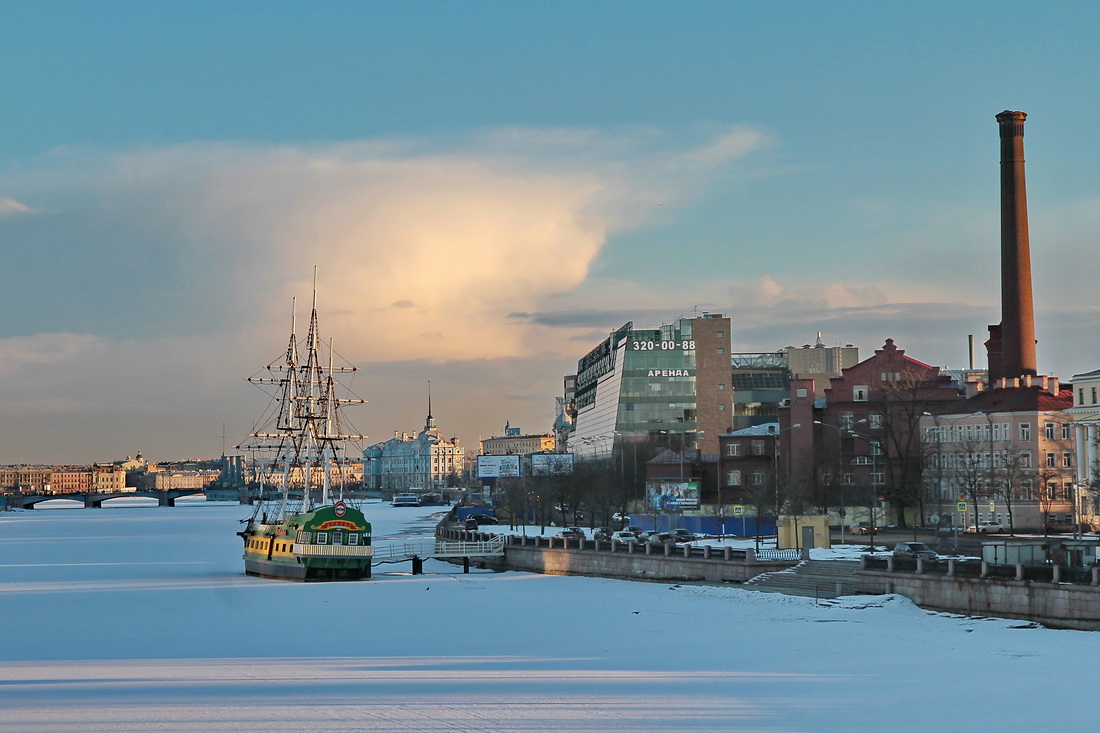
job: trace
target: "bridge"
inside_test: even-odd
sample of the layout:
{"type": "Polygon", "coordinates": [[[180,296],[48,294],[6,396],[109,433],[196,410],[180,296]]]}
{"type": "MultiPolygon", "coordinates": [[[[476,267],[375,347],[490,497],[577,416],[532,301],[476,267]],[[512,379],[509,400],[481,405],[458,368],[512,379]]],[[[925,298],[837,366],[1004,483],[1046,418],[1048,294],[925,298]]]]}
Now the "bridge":
{"type": "Polygon", "coordinates": [[[412,560],[413,575],[422,574],[423,560],[428,558],[445,559],[456,559],[461,558],[464,572],[469,572],[469,562],[471,557],[504,557],[505,535],[495,535],[486,540],[478,541],[459,541],[434,538],[374,545],[372,561],[376,564],[407,561],[412,560]]]}
{"type": "Polygon", "coordinates": [[[103,503],[114,499],[139,497],[156,499],[159,506],[175,507],[175,502],[178,498],[204,494],[206,490],[199,488],[150,491],[78,492],[58,494],[31,494],[11,493],[6,496],[9,508],[33,509],[39,503],[61,499],[82,502],[86,508],[102,508],[103,503]]]}

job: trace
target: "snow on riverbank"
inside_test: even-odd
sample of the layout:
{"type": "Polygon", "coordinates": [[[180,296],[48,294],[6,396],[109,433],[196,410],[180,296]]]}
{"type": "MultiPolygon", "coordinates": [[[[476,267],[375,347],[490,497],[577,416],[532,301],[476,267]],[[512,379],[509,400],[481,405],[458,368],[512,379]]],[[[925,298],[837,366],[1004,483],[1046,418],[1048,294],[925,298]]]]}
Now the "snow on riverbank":
{"type": "MultiPolygon", "coordinates": [[[[923,611],[899,596],[853,597],[830,602],[747,591],[738,587],[651,583],[462,570],[437,560],[425,563],[426,575],[412,576],[408,564],[378,566],[372,581],[304,585],[245,577],[236,532],[245,507],[194,502],[175,508],[138,506],[0,513],[0,613],[6,624],[0,654],[0,729],[7,731],[246,731],[250,730],[509,731],[674,730],[713,731],[982,730],[1096,730],[1087,707],[1100,634],[1033,628],[1013,621],[963,618],[923,611]]],[[[366,505],[377,542],[432,533],[432,510],[366,505]]]]}

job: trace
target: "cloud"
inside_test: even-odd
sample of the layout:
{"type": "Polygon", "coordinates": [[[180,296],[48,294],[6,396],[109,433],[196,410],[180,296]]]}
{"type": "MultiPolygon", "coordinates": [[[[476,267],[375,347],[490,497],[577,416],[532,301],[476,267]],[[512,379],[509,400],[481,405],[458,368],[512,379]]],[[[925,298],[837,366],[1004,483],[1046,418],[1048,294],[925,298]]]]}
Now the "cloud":
{"type": "Polygon", "coordinates": [[[32,209],[25,205],[9,197],[0,197],[0,219],[18,215],[34,213],[32,209]]]}
{"type": "MultiPolygon", "coordinates": [[[[585,288],[601,249],[615,233],[653,221],[655,200],[673,205],[688,199],[764,143],[745,128],[698,131],[687,145],[656,129],[532,130],[514,128],[445,139],[412,139],[273,146],[248,143],[197,143],[122,151],[59,149],[22,166],[17,176],[0,177],[0,186],[45,202],[49,212],[23,228],[24,257],[55,257],[71,266],[49,270],[53,291],[67,294],[64,301],[39,301],[29,279],[6,297],[32,304],[39,330],[62,331],[77,319],[89,334],[34,334],[6,344],[0,372],[10,376],[3,397],[26,417],[20,436],[23,447],[48,445],[60,410],[75,411],[61,431],[95,430],[92,415],[118,434],[127,434],[126,452],[144,435],[178,435],[191,421],[203,421],[203,449],[185,452],[209,454],[213,422],[231,416],[230,436],[239,436],[253,410],[239,381],[283,350],[294,296],[300,334],[304,334],[316,265],[322,338],[333,338],[337,352],[369,372],[390,365],[419,365],[396,370],[395,381],[361,390],[372,403],[367,433],[385,436],[404,410],[418,413],[419,377],[428,377],[443,390],[447,373],[458,374],[451,387],[489,403],[497,385],[527,402],[545,401],[549,425],[553,397],[593,328],[559,328],[508,314],[546,312],[585,288]]],[[[507,417],[508,400],[474,415],[465,407],[467,423],[453,429],[480,432],[469,423],[507,417]]]]}
{"type": "Polygon", "coordinates": [[[9,379],[19,376],[24,379],[32,378],[35,372],[52,366],[76,364],[83,360],[91,360],[102,356],[107,350],[104,340],[93,335],[66,333],[40,334],[24,337],[13,337],[0,339],[0,378],[9,379]]]}

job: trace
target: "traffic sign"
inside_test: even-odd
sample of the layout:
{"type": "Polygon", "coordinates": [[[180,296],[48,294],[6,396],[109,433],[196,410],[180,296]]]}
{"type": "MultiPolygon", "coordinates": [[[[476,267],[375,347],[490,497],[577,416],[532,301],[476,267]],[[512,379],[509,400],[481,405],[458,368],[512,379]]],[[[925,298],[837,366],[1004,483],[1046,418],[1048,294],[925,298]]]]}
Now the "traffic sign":
{"type": "Polygon", "coordinates": [[[960,512],[965,512],[967,508],[967,503],[961,501],[957,503],[957,510],[960,512]]]}
{"type": "Polygon", "coordinates": [[[732,509],[734,516],[740,516],[744,514],[744,506],[740,505],[733,505],[732,509]]]}

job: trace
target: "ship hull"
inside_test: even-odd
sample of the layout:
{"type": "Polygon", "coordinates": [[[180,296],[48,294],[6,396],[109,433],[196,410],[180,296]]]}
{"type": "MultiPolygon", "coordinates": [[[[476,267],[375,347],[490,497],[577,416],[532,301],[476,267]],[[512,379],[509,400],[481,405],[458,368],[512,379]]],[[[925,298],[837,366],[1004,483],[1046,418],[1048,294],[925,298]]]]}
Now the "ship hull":
{"type": "Polygon", "coordinates": [[[245,556],[245,571],[247,575],[271,579],[298,581],[355,581],[371,578],[371,565],[369,559],[362,561],[332,560],[308,564],[252,558],[245,556]]]}

